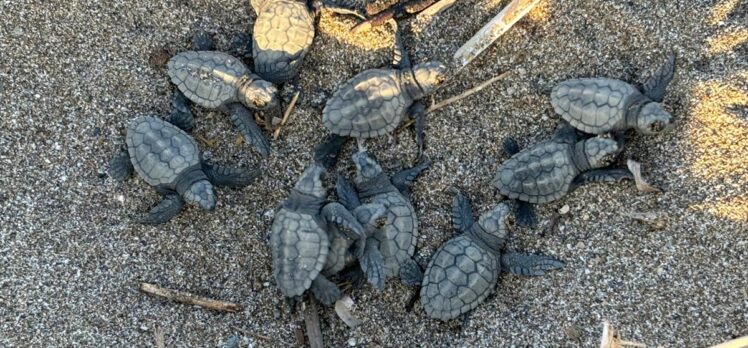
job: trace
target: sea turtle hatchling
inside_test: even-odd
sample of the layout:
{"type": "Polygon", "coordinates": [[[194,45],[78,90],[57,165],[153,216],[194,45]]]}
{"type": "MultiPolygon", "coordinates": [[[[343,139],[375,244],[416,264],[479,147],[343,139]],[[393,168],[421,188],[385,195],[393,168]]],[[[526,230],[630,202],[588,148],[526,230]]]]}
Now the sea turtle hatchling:
{"type": "Polygon", "coordinates": [[[562,118],[581,131],[593,134],[600,134],[632,128],[644,134],[654,134],[667,130],[672,122],[672,116],[662,108],[661,103],[667,86],[673,77],[675,65],[675,56],[671,55],[667,60],[645,83],[643,87],[643,93],[630,84],[619,80],[606,78],[594,78],[572,79],[560,83],[553,88],[551,94],[551,103],[556,113],[560,114],[562,118]]]}
{"type": "Polygon", "coordinates": [[[330,2],[294,0],[250,0],[251,4],[257,15],[254,25],[252,39],[252,47],[254,67],[255,72],[266,80],[278,84],[289,82],[297,77],[304,58],[312,45],[315,33],[314,18],[318,17],[321,7],[340,14],[349,14],[364,19],[363,15],[353,10],[344,8],[330,2]]]}
{"type": "Polygon", "coordinates": [[[505,151],[512,157],[501,164],[493,180],[494,186],[499,189],[502,195],[518,200],[517,223],[524,226],[533,226],[536,222],[531,203],[547,203],[558,199],[571,192],[583,184],[591,182],[610,182],[633,178],[633,174],[625,169],[599,169],[610,165],[623,149],[622,138],[617,140],[606,135],[602,135],[586,139],[579,139],[575,130],[566,123],[561,123],[557,129],[554,137],[550,140],[539,143],[519,152],[515,141],[509,138],[505,143],[505,151]]]}
{"type": "Polygon", "coordinates": [[[453,201],[452,218],[454,226],[462,234],[447,241],[434,253],[424,274],[420,292],[421,301],[427,315],[435,319],[446,320],[454,319],[476,308],[495,290],[498,278],[501,272],[530,276],[539,276],[550,270],[560,269],[564,266],[563,262],[546,256],[504,251],[508,230],[506,221],[510,214],[510,209],[507,203],[501,203],[489,211],[481,215],[477,223],[474,223],[472,209],[467,199],[458,191],[453,201]]]}
{"type": "Polygon", "coordinates": [[[320,161],[326,158],[334,158],[338,151],[341,137],[353,137],[360,140],[380,136],[395,130],[404,118],[409,115],[415,119],[416,140],[420,157],[423,147],[423,133],[425,114],[425,107],[419,100],[433,92],[445,80],[446,66],[438,62],[428,62],[411,66],[401,40],[399,30],[396,30],[394,69],[372,69],[363,71],[338,87],[323,109],[322,122],[333,135],[318,147],[314,156],[320,161]]]}
{"type": "Polygon", "coordinates": [[[287,200],[282,204],[273,221],[270,233],[270,242],[273,264],[273,274],[283,295],[293,301],[308,289],[324,304],[330,305],[340,298],[340,291],[336,285],[326,278],[334,272],[338,260],[328,261],[331,248],[335,246],[335,239],[344,236],[355,241],[356,250],[354,255],[359,258],[364,256],[366,248],[366,238],[365,229],[356,216],[362,219],[375,219],[384,212],[383,207],[370,205],[362,207],[353,213],[337,202],[327,202],[327,191],[322,181],[325,170],[322,166],[315,164],[307,168],[296,183],[287,200]],[[322,274],[324,268],[326,272],[322,274]]]}
{"type": "Polygon", "coordinates": [[[376,257],[381,254],[384,260],[384,274],[378,273],[378,269],[370,266],[377,263],[364,257],[360,262],[361,268],[371,284],[379,290],[383,289],[386,278],[399,276],[405,285],[419,285],[421,276],[421,269],[412,258],[415,251],[418,233],[418,221],[415,210],[410,202],[408,190],[418,175],[429,167],[431,161],[424,159],[413,168],[406,169],[391,176],[387,175],[378,163],[364,151],[359,151],[352,156],[357,172],[354,188],[342,175],[338,177],[336,189],[341,203],[349,209],[355,209],[361,205],[361,201],[383,205],[386,210],[386,219],[367,240],[367,247],[378,248],[379,253],[371,252],[366,255],[376,257]]]}
{"type": "Polygon", "coordinates": [[[150,185],[163,195],[163,200],[146,215],[138,220],[143,223],[150,224],[164,223],[174,217],[181,209],[186,202],[195,204],[208,211],[213,211],[216,203],[213,186],[243,187],[252,183],[257,176],[257,171],[248,172],[243,170],[211,164],[202,161],[199,148],[194,139],[177,127],[159,118],[148,116],[141,116],[132,120],[128,126],[125,140],[126,148],[110,162],[110,176],[119,181],[125,181],[132,173],[133,169],[150,185]]]}
{"type": "MultiPolygon", "coordinates": [[[[193,40],[195,50],[178,53],[167,62],[167,71],[171,80],[177,87],[180,92],[175,92],[174,100],[178,101],[182,93],[190,100],[205,108],[222,110],[229,113],[231,120],[244,136],[245,140],[254,146],[266,158],[270,152],[270,147],[247,107],[257,110],[266,110],[278,106],[277,88],[270,82],[264,80],[247,68],[241,60],[225,53],[205,50],[213,47],[210,37],[204,37],[199,40],[193,40]]],[[[169,120],[177,124],[194,125],[191,112],[174,113],[169,120]]],[[[183,103],[176,103],[175,109],[186,109],[183,103]]]]}

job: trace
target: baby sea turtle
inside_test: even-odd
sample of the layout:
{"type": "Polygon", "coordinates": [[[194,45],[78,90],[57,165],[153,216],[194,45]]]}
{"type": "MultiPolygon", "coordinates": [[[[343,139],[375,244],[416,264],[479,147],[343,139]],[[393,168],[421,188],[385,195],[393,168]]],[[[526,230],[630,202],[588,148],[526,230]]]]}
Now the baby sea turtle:
{"type": "Polygon", "coordinates": [[[445,79],[446,66],[438,62],[429,62],[411,66],[398,31],[397,30],[394,69],[372,69],[363,71],[338,87],[323,109],[322,123],[334,134],[315,151],[316,158],[334,157],[338,150],[333,144],[340,141],[340,137],[354,137],[360,140],[384,135],[396,129],[404,118],[409,115],[415,119],[416,141],[421,155],[423,147],[423,133],[425,113],[425,107],[419,100],[433,92],[445,79]]]}
{"type": "Polygon", "coordinates": [[[557,129],[553,138],[530,147],[520,152],[514,140],[509,138],[505,143],[505,151],[512,157],[501,164],[493,181],[494,186],[500,190],[501,194],[518,201],[517,221],[520,225],[531,226],[537,223],[532,207],[529,203],[548,203],[560,198],[586,183],[593,182],[610,182],[625,179],[633,179],[633,175],[627,169],[596,169],[611,165],[615,158],[623,149],[623,142],[604,135],[579,140],[575,129],[563,122],[557,129]]]}
{"type": "MultiPolygon", "coordinates": [[[[399,276],[405,285],[418,285],[422,276],[420,268],[412,258],[415,251],[418,232],[418,221],[415,211],[408,197],[409,188],[420,173],[429,167],[430,163],[428,159],[422,160],[419,164],[412,168],[404,170],[390,177],[384,172],[379,164],[364,151],[359,151],[352,156],[357,169],[356,185],[355,189],[343,176],[338,176],[337,191],[340,202],[349,209],[354,209],[361,205],[361,200],[371,203],[383,205],[386,210],[386,220],[367,241],[367,245],[378,249],[384,260],[384,274],[377,274],[378,269],[372,269],[371,265],[376,265],[376,262],[364,258],[360,264],[370,283],[377,289],[383,289],[386,278],[399,276]]],[[[377,257],[377,252],[366,254],[377,257]]]]}
{"type": "MultiPolygon", "coordinates": [[[[366,236],[364,227],[352,213],[339,203],[327,201],[327,189],[323,186],[322,178],[325,171],[324,167],[314,164],[307,168],[276,215],[271,228],[270,241],[273,263],[273,273],[282,292],[287,298],[294,299],[310,288],[315,297],[325,304],[330,305],[340,298],[340,289],[321,273],[327,264],[331,246],[331,236],[340,236],[334,233],[340,232],[347,238],[357,241],[355,255],[360,258],[364,256],[366,248],[366,236]]],[[[354,212],[358,216],[375,219],[385,211],[381,206],[365,206],[354,212]]],[[[328,265],[328,271],[331,271],[332,265],[328,265]]]]}
{"type": "Polygon", "coordinates": [[[573,79],[562,82],[553,88],[551,94],[551,102],[555,112],[574,127],[584,132],[594,134],[600,134],[632,128],[644,134],[655,134],[668,129],[672,122],[672,116],[662,108],[661,103],[667,86],[673,78],[675,63],[675,56],[671,55],[667,60],[646,82],[643,87],[643,93],[630,84],[619,80],[606,78],[593,78],[573,79]]]}
{"type": "Polygon", "coordinates": [[[253,38],[252,42],[254,66],[255,72],[266,80],[278,84],[289,82],[297,77],[304,58],[308,52],[314,39],[315,31],[314,18],[318,17],[321,7],[337,13],[354,15],[363,19],[362,15],[353,10],[344,8],[331,3],[316,1],[284,0],[250,0],[251,4],[257,15],[253,30],[253,38]]]}
{"type": "Polygon", "coordinates": [[[506,221],[510,214],[510,207],[505,203],[500,203],[490,211],[481,215],[477,223],[474,223],[472,209],[469,202],[461,193],[457,193],[453,202],[452,220],[455,227],[462,234],[447,241],[435,252],[424,274],[420,295],[421,301],[428,316],[445,321],[455,318],[472,310],[485,300],[495,289],[499,274],[503,272],[527,276],[541,276],[547,271],[563,268],[564,263],[551,257],[513,252],[503,252],[508,232],[506,221]]]}
{"type": "MultiPolygon", "coordinates": [[[[244,136],[245,140],[256,147],[265,158],[270,154],[270,147],[247,107],[258,110],[266,110],[277,106],[277,88],[271,83],[262,79],[247,68],[241,60],[221,52],[204,50],[213,46],[210,38],[203,37],[199,40],[193,40],[195,51],[182,52],[171,58],[167,65],[170,78],[180,91],[175,93],[173,101],[176,110],[187,110],[182,95],[201,106],[212,109],[219,109],[229,113],[231,120],[244,136]]],[[[191,112],[172,113],[170,120],[176,124],[194,125],[191,112]]]]}
{"type": "Polygon", "coordinates": [[[134,168],[141,177],[163,195],[162,201],[152,209],[146,216],[139,219],[141,223],[152,224],[164,223],[174,217],[181,209],[186,202],[195,204],[208,211],[213,211],[216,203],[213,186],[243,187],[251,184],[258,175],[258,171],[248,172],[243,170],[211,164],[202,161],[198,146],[194,139],[177,127],[161,119],[149,116],[143,116],[135,119],[128,124],[125,142],[127,148],[110,162],[110,176],[116,180],[123,181],[131,175],[134,168]]]}

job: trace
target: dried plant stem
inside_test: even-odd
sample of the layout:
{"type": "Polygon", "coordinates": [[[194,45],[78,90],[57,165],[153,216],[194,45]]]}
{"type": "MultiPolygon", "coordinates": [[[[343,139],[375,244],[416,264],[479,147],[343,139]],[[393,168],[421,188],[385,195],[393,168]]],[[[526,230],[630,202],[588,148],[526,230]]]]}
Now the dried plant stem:
{"type": "Polygon", "coordinates": [[[168,299],[173,301],[191,305],[196,305],[201,307],[207,309],[225,312],[236,312],[242,309],[238,304],[210,299],[198,296],[185,292],[167,289],[148,283],[142,282],[144,283],[140,283],[139,290],[151,295],[168,299]]]}
{"type": "Polygon", "coordinates": [[[470,89],[469,89],[458,95],[447,99],[432,105],[426,110],[426,113],[430,113],[474,94],[482,90],[488,86],[499,80],[504,79],[509,73],[509,71],[506,71],[494,77],[470,89]]]}
{"type": "Polygon", "coordinates": [[[278,127],[275,129],[273,137],[274,140],[277,140],[279,136],[281,130],[287,123],[293,110],[298,99],[300,94],[301,93],[297,91],[292,98],[289,104],[284,112],[282,119],[278,127]]]}
{"type": "Polygon", "coordinates": [[[305,315],[306,332],[309,342],[311,348],[323,348],[324,346],[320,327],[318,311],[316,303],[316,299],[313,298],[313,296],[309,296],[309,300],[305,309],[304,317],[305,315]]]}

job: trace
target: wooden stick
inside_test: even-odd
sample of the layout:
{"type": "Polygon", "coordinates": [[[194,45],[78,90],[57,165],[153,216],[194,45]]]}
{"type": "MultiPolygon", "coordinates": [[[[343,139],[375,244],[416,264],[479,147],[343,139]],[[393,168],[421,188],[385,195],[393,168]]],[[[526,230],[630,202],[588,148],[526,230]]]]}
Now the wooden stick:
{"type": "Polygon", "coordinates": [[[307,335],[309,342],[311,348],[322,348],[324,347],[322,335],[320,327],[318,311],[316,301],[313,296],[308,296],[309,300],[305,310],[305,320],[307,335]]]}
{"type": "Polygon", "coordinates": [[[539,0],[512,0],[503,10],[485,25],[469,40],[461,47],[457,51],[453,57],[463,68],[500,37],[504,33],[510,29],[513,25],[523,17],[535,6],[539,3],[539,0]]]}
{"type": "Polygon", "coordinates": [[[247,330],[234,326],[230,326],[230,328],[239,332],[247,336],[250,336],[255,338],[261,340],[269,342],[277,342],[281,343],[286,346],[291,346],[292,344],[288,342],[280,340],[276,340],[270,337],[263,335],[247,331],[247,330]]]}
{"type": "Polygon", "coordinates": [[[230,302],[219,301],[197,296],[186,292],[179,291],[163,288],[153,284],[141,282],[138,290],[154,296],[161,297],[177,302],[192,305],[196,305],[207,309],[225,312],[236,312],[242,309],[238,304],[230,302]]]}
{"type": "Polygon", "coordinates": [[[284,113],[281,121],[278,127],[275,129],[273,139],[276,140],[278,139],[280,132],[282,127],[285,126],[294,107],[299,97],[300,93],[301,92],[297,91],[292,98],[284,113]]]}
{"type": "Polygon", "coordinates": [[[493,83],[506,77],[509,73],[509,71],[505,71],[499,75],[488,80],[456,96],[447,99],[432,105],[426,111],[426,113],[430,113],[469,96],[480,91],[493,83]]]}
{"type": "Polygon", "coordinates": [[[163,330],[160,326],[156,326],[153,333],[154,335],[154,339],[156,348],[165,348],[165,335],[163,330]]]}
{"type": "Polygon", "coordinates": [[[457,0],[442,0],[435,3],[422,12],[421,11],[421,15],[430,16],[434,16],[451,7],[452,7],[457,0]]]}
{"type": "Polygon", "coordinates": [[[739,338],[710,347],[711,348],[743,348],[748,347],[748,336],[744,336],[739,338]]]}

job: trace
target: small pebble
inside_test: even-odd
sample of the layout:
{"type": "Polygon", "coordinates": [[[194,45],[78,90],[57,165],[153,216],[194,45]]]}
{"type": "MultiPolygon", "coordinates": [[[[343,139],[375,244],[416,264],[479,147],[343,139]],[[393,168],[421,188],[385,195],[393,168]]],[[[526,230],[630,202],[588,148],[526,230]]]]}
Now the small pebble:
{"type": "Polygon", "coordinates": [[[569,205],[565,205],[561,207],[558,212],[560,213],[558,214],[564,215],[568,213],[569,213],[570,209],[569,205]]]}

